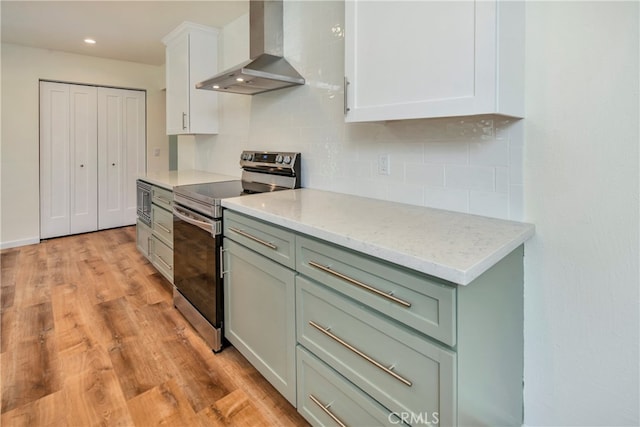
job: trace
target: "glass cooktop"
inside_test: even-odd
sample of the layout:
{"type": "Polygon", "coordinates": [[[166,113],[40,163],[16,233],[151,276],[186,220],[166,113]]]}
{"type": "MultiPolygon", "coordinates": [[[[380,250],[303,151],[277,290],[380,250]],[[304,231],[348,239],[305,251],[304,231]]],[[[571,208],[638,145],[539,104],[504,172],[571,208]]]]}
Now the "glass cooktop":
{"type": "Polygon", "coordinates": [[[209,205],[219,204],[220,199],[239,196],[244,192],[243,188],[242,181],[238,180],[234,180],[230,181],[227,181],[208,183],[185,185],[174,187],[174,195],[185,197],[196,200],[209,205]]]}

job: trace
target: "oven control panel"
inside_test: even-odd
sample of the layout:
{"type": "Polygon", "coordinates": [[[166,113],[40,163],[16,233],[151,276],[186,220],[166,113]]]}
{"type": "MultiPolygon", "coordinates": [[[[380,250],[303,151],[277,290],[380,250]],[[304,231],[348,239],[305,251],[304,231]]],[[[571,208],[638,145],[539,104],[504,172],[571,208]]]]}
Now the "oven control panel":
{"type": "Polygon", "coordinates": [[[288,170],[293,174],[299,174],[300,153],[290,152],[247,151],[242,151],[240,158],[240,166],[244,169],[262,169],[266,172],[277,170],[288,170]]]}

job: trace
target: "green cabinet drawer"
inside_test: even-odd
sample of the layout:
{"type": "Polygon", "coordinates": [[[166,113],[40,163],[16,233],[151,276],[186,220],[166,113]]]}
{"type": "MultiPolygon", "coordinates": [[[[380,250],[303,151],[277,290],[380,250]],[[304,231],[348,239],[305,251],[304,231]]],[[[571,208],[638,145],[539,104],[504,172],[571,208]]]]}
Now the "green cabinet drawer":
{"type": "Polygon", "coordinates": [[[299,345],[297,349],[298,403],[298,412],[314,426],[365,426],[369,427],[380,426],[399,426],[406,425],[400,421],[397,416],[376,402],[347,380],[299,345]]]}
{"type": "Polygon", "coordinates": [[[173,213],[161,208],[156,205],[152,205],[151,213],[152,227],[154,234],[167,245],[172,248],[173,246],[173,213]]]}
{"type": "Polygon", "coordinates": [[[155,268],[168,280],[173,284],[173,250],[159,239],[156,235],[152,235],[150,243],[151,261],[155,268]]]}
{"type": "Polygon", "coordinates": [[[323,286],[297,275],[296,280],[296,326],[298,342],[381,404],[395,413],[429,414],[438,418],[442,425],[456,425],[456,354],[409,329],[323,286]]]}
{"type": "Polygon", "coordinates": [[[224,236],[237,242],[267,257],[292,269],[295,269],[295,234],[279,227],[254,219],[248,217],[226,209],[223,214],[223,218],[224,236]]]}
{"type": "Polygon", "coordinates": [[[151,228],[144,223],[138,219],[136,225],[136,235],[137,249],[148,259],[150,259],[150,244],[152,232],[151,228]]]}
{"type": "Polygon", "coordinates": [[[456,346],[456,288],[425,276],[365,255],[310,238],[298,236],[296,240],[296,249],[297,271],[370,307],[450,346],[456,346]]]}
{"type": "Polygon", "coordinates": [[[225,336],[236,348],[289,402],[296,406],[296,378],[295,349],[296,344],[295,325],[295,273],[279,264],[225,237],[224,242],[224,296],[225,336]]]}
{"type": "Polygon", "coordinates": [[[164,188],[153,185],[152,188],[152,203],[162,207],[170,211],[172,210],[173,200],[173,192],[164,188]]]}

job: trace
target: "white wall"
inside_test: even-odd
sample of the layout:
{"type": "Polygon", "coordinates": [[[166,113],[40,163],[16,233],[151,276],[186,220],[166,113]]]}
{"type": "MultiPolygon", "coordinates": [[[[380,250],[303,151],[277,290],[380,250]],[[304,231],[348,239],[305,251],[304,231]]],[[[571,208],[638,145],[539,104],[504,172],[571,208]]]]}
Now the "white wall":
{"type": "Polygon", "coordinates": [[[527,425],[640,425],[639,364],[639,174],[639,2],[527,2],[527,75],[524,166],[525,186],[525,220],[536,224],[536,235],[525,247],[525,420],[527,425]]]}
{"type": "Polygon", "coordinates": [[[165,126],[164,79],[164,67],[153,66],[91,57],[54,51],[30,48],[9,44],[2,44],[1,51],[2,90],[1,97],[2,106],[1,111],[1,192],[0,247],[7,247],[37,242],[39,234],[39,79],[55,80],[69,82],[121,87],[147,90],[147,136],[148,170],[166,170],[168,166],[168,139],[165,133],[165,126]],[[154,148],[160,148],[160,156],[153,157],[154,148]]]}
{"type": "MultiPolygon", "coordinates": [[[[344,38],[344,3],[337,1],[286,1],[284,6],[285,56],[307,80],[307,85],[253,96],[221,94],[221,130],[218,136],[197,136],[195,167],[235,175],[239,174],[238,157],[243,149],[298,151],[302,153],[303,186],[498,217],[520,219],[522,215],[522,159],[523,128],[520,122],[498,117],[490,117],[400,121],[381,123],[345,124],[343,116],[344,38]],[[390,154],[391,176],[378,175],[377,164],[379,154],[390,154]]],[[[222,52],[222,67],[226,68],[248,59],[248,16],[243,16],[223,29],[222,52]]]]}
{"type": "MultiPolygon", "coordinates": [[[[639,425],[639,287],[638,102],[638,2],[527,2],[526,119],[516,123],[493,117],[405,121],[344,125],[342,115],[343,41],[341,34],[344,22],[341,2],[285,2],[285,54],[307,80],[307,85],[252,97],[221,94],[222,115],[220,136],[195,136],[194,166],[228,174],[238,174],[237,156],[243,148],[302,151],[305,186],[494,216],[525,220],[536,224],[537,234],[525,247],[525,423],[529,425],[639,425]],[[390,153],[392,176],[377,176],[376,164],[379,153],[390,153]]],[[[223,30],[224,64],[225,68],[247,58],[246,15],[223,30]]]]}

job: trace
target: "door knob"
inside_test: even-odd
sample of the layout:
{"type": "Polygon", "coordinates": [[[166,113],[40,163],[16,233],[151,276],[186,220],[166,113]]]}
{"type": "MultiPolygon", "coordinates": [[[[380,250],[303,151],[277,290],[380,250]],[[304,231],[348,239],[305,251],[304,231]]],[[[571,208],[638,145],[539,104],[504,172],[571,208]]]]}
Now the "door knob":
{"type": "Polygon", "coordinates": [[[80,164],[80,167],[83,168],[84,166],[84,164],[80,164]]]}

